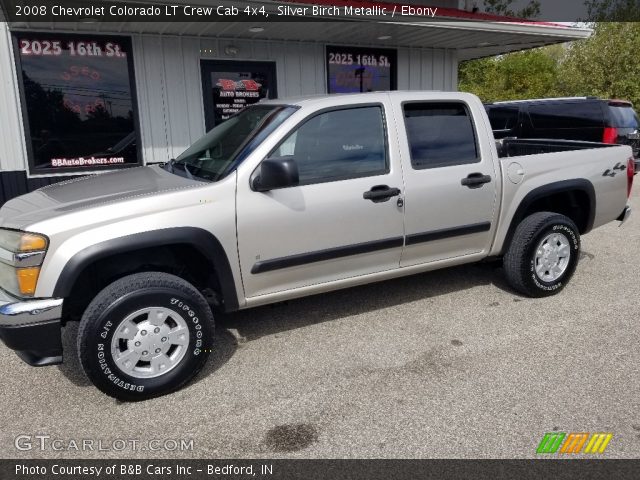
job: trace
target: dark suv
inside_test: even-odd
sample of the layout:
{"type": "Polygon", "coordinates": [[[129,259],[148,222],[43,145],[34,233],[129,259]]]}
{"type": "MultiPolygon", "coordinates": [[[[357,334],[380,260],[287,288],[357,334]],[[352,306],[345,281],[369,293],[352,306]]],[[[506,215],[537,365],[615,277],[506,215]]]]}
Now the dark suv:
{"type": "Polygon", "coordinates": [[[485,105],[496,139],[509,137],[524,138],[539,138],[577,140],[631,145],[635,160],[635,172],[639,172],[640,162],[640,121],[630,102],[619,100],[605,100],[594,97],[572,97],[517,101],[497,102],[485,105]]]}

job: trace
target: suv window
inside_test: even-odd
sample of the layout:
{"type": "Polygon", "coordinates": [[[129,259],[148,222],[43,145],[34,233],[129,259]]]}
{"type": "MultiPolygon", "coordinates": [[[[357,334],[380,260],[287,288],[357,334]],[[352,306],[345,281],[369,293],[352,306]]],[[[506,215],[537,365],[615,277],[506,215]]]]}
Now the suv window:
{"type": "Polygon", "coordinates": [[[386,137],[381,106],[368,106],[328,111],[315,115],[299,127],[286,138],[270,157],[282,157],[291,156],[298,163],[300,185],[304,185],[384,174],[388,172],[386,137]]]}
{"type": "Polygon", "coordinates": [[[612,127],[617,128],[629,128],[636,129],[640,127],[640,121],[632,106],[617,106],[610,105],[609,110],[611,115],[612,127]]]}
{"type": "Polygon", "coordinates": [[[518,106],[488,106],[487,109],[490,122],[493,130],[507,130],[515,128],[517,126],[519,110],[518,106]]]}
{"type": "Polygon", "coordinates": [[[529,113],[533,128],[544,129],[579,128],[592,127],[604,127],[603,111],[599,102],[563,102],[561,103],[552,103],[529,105],[529,113]]]}
{"type": "Polygon", "coordinates": [[[424,169],[475,163],[479,161],[476,140],[472,121],[467,107],[463,103],[452,102],[412,103],[403,105],[405,122],[410,150],[411,162],[414,169],[424,169]]]}

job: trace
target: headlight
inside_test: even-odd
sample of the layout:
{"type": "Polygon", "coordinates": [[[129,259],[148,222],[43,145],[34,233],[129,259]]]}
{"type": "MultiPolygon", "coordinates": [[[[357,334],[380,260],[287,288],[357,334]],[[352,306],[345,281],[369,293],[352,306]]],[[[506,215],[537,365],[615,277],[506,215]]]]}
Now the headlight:
{"type": "Polygon", "coordinates": [[[35,292],[37,281],[48,244],[48,240],[45,236],[32,233],[0,229],[0,287],[12,294],[19,296],[33,296],[35,292]]]}

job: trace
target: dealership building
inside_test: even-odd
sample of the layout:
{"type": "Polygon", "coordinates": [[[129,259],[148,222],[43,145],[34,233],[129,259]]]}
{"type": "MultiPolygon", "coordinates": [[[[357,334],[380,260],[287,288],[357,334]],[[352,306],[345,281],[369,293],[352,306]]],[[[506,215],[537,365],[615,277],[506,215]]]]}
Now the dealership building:
{"type": "MultiPolygon", "coordinates": [[[[19,21],[0,12],[0,205],[8,199],[47,184],[72,176],[161,162],[177,157],[189,144],[240,109],[265,98],[377,90],[456,90],[458,62],[588,37],[590,30],[543,22],[518,22],[481,13],[469,0],[376,2],[333,0],[253,1],[243,3],[272,12],[268,22],[258,16],[256,21],[194,21],[154,22],[136,21],[100,22],[90,17],[71,22],[63,18],[52,21],[19,21]],[[411,6],[439,8],[435,17],[424,7],[420,15],[388,17],[376,15],[358,18],[330,10],[325,21],[273,21],[279,7],[302,8],[314,5],[362,8],[411,6]]],[[[230,6],[242,3],[220,0],[153,1],[153,5],[230,6]]]]}

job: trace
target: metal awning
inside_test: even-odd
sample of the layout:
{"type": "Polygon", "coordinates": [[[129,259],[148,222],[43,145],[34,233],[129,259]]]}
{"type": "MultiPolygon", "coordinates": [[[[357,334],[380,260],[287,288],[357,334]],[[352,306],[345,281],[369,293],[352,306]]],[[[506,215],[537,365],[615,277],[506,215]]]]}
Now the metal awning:
{"type": "MultiPolygon", "coordinates": [[[[92,19],[73,22],[10,22],[10,29],[17,30],[130,34],[149,34],[191,36],[211,38],[312,42],[352,45],[387,47],[424,47],[457,50],[459,60],[466,60],[587,38],[591,35],[591,30],[544,22],[530,22],[500,21],[496,19],[478,21],[453,19],[436,19],[425,17],[394,18],[382,17],[353,20],[353,18],[332,16],[325,21],[305,22],[290,21],[284,22],[201,22],[148,22],[144,21],[98,22],[92,19]]],[[[240,5],[236,2],[223,0],[183,0],[157,1],[153,4],[183,4],[207,6],[216,5],[240,5]]],[[[253,0],[242,4],[249,3],[256,6],[264,6],[270,11],[285,5],[306,5],[308,0],[272,2],[261,0],[253,0]]],[[[148,0],[137,0],[139,4],[149,3],[148,0]]],[[[461,18],[468,19],[469,13],[465,12],[461,18]]]]}

